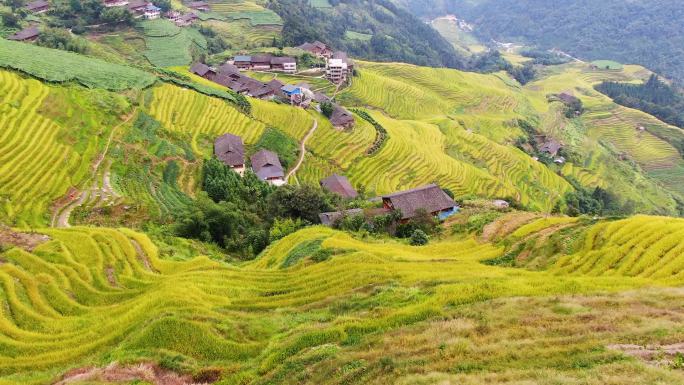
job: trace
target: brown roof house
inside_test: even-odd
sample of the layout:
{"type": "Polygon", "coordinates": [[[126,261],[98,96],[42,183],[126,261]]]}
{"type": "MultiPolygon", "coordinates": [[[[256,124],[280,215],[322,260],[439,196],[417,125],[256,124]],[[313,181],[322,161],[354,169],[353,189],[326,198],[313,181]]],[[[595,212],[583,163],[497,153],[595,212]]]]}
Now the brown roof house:
{"type": "Polygon", "coordinates": [[[354,118],[351,112],[348,111],[342,107],[338,105],[334,105],[332,114],[330,120],[333,126],[337,128],[350,128],[354,126],[355,122],[354,118]]]}
{"type": "Polygon", "coordinates": [[[36,0],[38,1],[34,1],[30,2],[25,6],[26,10],[30,12],[35,14],[39,14],[47,12],[50,8],[50,5],[48,1],[42,0],[36,0]]]}
{"type": "Polygon", "coordinates": [[[320,57],[329,58],[332,56],[333,52],[327,45],[319,41],[316,41],[312,43],[305,43],[297,47],[298,48],[308,52],[316,56],[320,57]]]}
{"type": "Polygon", "coordinates": [[[271,57],[271,70],[276,71],[280,71],[286,73],[293,74],[297,72],[297,64],[295,59],[291,57],[271,57]]]}
{"type": "Polygon", "coordinates": [[[31,26],[16,33],[12,35],[7,38],[8,40],[21,41],[34,41],[39,37],[40,33],[39,29],[35,26],[31,26]]]}
{"type": "Polygon", "coordinates": [[[415,217],[420,210],[424,210],[429,214],[444,219],[454,214],[458,211],[458,207],[454,200],[447,195],[439,186],[433,184],[421,187],[388,195],[382,197],[383,205],[385,209],[392,210],[400,210],[402,214],[402,221],[406,221],[415,217]]]}
{"type": "Polygon", "coordinates": [[[353,187],[350,182],[346,177],[335,174],[320,181],[321,187],[344,198],[352,199],[357,197],[358,193],[353,187]]]}
{"type": "Polygon", "coordinates": [[[553,139],[550,139],[545,141],[540,144],[539,149],[540,152],[549,154],[549,155],[554,157],[558,155],[558,153],[562,147],[561,143],[553,139]]]}
{"type": "Polygon", "coordinates": [[[268,54],[263,55],[251,56],[251,68],[255,70],[269,70],[271,69],[271,65],[272,55],[268,54]]]}
{"type": "Polygon", "coordinates": [[[190,67],[190,72],[199,76],[213,81],[216,76],[216,73],[212,68],[207,65],[203,63],[198,62],[194,64],[190,67]]]}
{"type": "Polygon", "coordinates": [[[245,158],[243,141],[241,137],[230,134],[226,134],[216,139],[214,146],[214,151],[217,158],[236,172],[241,176],[244,176],[245,168],[245,158]]]}
{"type": "Polygon", "coordinates": [[[251,162],[253,171],[260,179],[269,183],[275,186],[281,186],[286,184],[284,170],[277,155],[270,151],[264,149],[254,154],[251,158],[251,162]]]}

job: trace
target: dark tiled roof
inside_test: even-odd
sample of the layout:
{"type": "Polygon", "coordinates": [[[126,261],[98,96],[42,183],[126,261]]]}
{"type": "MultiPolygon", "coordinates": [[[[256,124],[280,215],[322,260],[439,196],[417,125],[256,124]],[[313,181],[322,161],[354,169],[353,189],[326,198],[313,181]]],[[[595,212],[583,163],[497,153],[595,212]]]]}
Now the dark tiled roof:
{"type": "Polygon", "coordinates": [[[227,63],[225,63],[217,68],[218,72],[218,73],[224,75],[235,74],[239,74],[240,72],[239,70],[235,65],[227,63]]]}
{"type": "Polygon", "coordinates": [[[219,159],[229,166],[239,166],[244,165],[244,148],[242,138],[238,136],[230,134],[226,134],[216,139],[214,146],[214,150],[217,157],[219,159]]]}
{"type": "Polygon", "coordinates": [[[320,103],[327,102],[331,100],[328,96],[320,92],[316,92],[315,94],[314,92],[314,99],[315,101],[320,103]]]}
{"type": "Polygon", "coordinates": [[[295,59],[291,57],[272,57],[270,63],[273,65],[281,65],[289,63],[296,63],[295,59]]]}
{"type": "Polygon", "coordinates": [[[433,184],[384,196],[383,201],[388,201],[393,209],[402,211],[402,219],[408,219],[413,218],[418,210],[423,209],[429,213],[434,213],[454,208],[457,204],[438,186],[433,184]]]}
{"type": "Polygon", "coordinates": [[[314,46],[320,49],[326,49],[328,48],[326,44],[321,42],[318,40],[311,44],[314,46]]]}
{"type": "Polygon", "coordinates": [[[127,6],[128,9],[133,11],[140,10],[147,6],[147,1],[143,0],[131,0],[127,6]]]}
{"type": "Polygon", "coordinates": [[[36,1],[30,2],[26,5],[26,9],[30,11],[36,11],[50,7],[48,1],[42,0],[38,0],[36,1]]]}
{"type": "Polygon", "coordinates": [[[24,40],[31,39],[37,37],[40,33],[39,29],[37,27],[33,26],[20,31],[15,34],[8,37],[8,40],[22,41],[24,40]]]}
{"type": "Polygon", "coordinates": [[[267,83],[267,86],[271,88],[272,89],[274,93],[280,92],[282,87],[284,86],[284,83],[277,79],[273,79],[267,83]]]}
{"type": "Polygon", "coordinates": [[[561,143],[555,140],[548,140],[540,146],[539,151],[548,153],[555,156],[562,147],[561,143]]]}
{"type": "Polygon", "coordinates": [[[354,198],[358,196],[357,192],[346,177],[335,174],[325,179],[320,182],[321,186],[329,191],[338,195],[344,198],[354,198]]]}
{"type": "Polygon", "coordinates": [[[271,178],[284,177],[284,171],[277,154],[267,150],[262,150],[252,155],[251,160],[252,168],[255,173],[260,179],[265,180],[271,178]]]}
{"type": "Polygon", "coordinates": [[[203,77],[204,76],[209,72],[211,71],[210,67],[203,63],[196,62],[198,63],[193,64],[190,70],[193,73],[203,77]]]}
{"type": "Polygon", "coordinates": [[[260,55],[256,56],[252,56],[251,59],[251,63],[254,64],[260,64],[269,65],[271,64],[272,56],[270,55],[260,55]]]}
{"type": "Polygon", "coordinates": [[[319,219],[323,225],[330,226],[334,225],[336,221],[346,216],[352,216],[363,215],[364,213],[362,209],[351,209],[347,210],[341,211],[323,213],[319,214],[319,219]]]}
{"type": "Polygon", "coordinates": [[[354,118],[352,114],[348,111],[339,105],[335,105],[330,120],[334,127],[339,127],[346,126],[354,123],[354,118]]]}

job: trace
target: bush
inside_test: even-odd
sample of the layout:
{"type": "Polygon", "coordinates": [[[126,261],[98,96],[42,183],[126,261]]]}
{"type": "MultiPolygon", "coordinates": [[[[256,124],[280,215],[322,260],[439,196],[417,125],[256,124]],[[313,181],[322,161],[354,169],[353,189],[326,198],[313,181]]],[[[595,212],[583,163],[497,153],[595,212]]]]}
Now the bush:
{"type": "Polygon", "coordinates": [[[321,110],[322,114],[328,118],[330,118],[332,115],[334,108],[333,104],[329,102],[323,102],[321,105],[321,110]]]}
{"type": "Polygon", "coordinates": [[[428,244],[429,240],[427,234],[423,231],[419,229],[416,229],[413,233],[410,238],[410,244],[413,246],[423,246],[428,244]]]}

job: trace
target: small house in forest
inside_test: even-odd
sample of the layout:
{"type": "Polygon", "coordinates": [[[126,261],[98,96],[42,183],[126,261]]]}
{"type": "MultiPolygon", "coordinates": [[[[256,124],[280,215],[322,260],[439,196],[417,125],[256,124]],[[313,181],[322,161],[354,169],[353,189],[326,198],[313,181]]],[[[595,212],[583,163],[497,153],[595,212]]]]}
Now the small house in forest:
{"type": "Polygon", "coordinates": [[[244,145],[241,137],[230,134],[226,134],[216,139],[214,146],[214,150],[216,157],[240,175],[240,176],[244,176],[245,166],[244,145]]]}
{"type": "Polygon", "coordinates": [[[267,150],[263,149],[250,157],[253,171],[260,179],[269,183],[275,186],[283,186],[286,182],[284,178],[285,177],[284,170],[280,162],[277,154],[267,150]]]}
{"type": "Polygon", "coordinates": [[[402,215],[401,220],[407,221],[413,218],[422,210],[431,215],[443,219],[457,212],[458,207],[454,200],[448,195],[436,184],[429,185],[384,196],[382,198],[384,208],[391,211],[400,210],[402,215]]]}
{"type": "Polygon", "coordinates": [[[335,174],[320,181],[321,187],[333,193],[338,195],[343,198],[352,199],[358,197],[358,192],[354,188],[346,177],[335,174]]]}

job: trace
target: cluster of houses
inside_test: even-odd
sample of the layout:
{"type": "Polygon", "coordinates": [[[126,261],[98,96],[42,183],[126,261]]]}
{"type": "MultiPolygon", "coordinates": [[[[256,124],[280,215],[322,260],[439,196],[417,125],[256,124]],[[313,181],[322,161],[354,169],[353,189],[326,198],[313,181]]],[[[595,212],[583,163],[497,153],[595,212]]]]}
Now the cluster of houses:
{"type": "MultiPolygon", "coordinates": [[[[191,65],[190,72],[196,75],[228,88],[239,94],[261,99],[269,99],[278,98],[296,106],[308,108],[314,100],[319,103],[330,102],[330,98],[319,92],[313,92],[308,84],[300,83],[296,85],[286,84],[277,79],[273,79],[265,83],[242,74],[234,59],[215,68],[199,62],[191,65]]],[[[330,121],[335,128],[352,128],[355,122],[353,115],[349,111],[338,105],[334,105],[330,121]]]]}
{"type": "Polygon", "coordinates": [[[305,43],[297,47],[298,48],[315,56],[326,60],[325,78],[336,84],[347,82],[351,77],[354,70],[354,61],[348,57],[347,53],[340,51],[334,51],[325,44],[319,41],[316,41],[312,43],[305,43]]]}
{"type": "MultiPolygon", "coordinates": [[[[214,146],[214,151],[217,158],[240,175],[243,176],[246,170],[244,145],[241,137],[230,134],[226,134],[216,139],[214,146]]],[[[285,171],[277,155],[273,152],[266,150],[261,150],[250,157],[251,167],[254,173],[262,180],[274,186],[281,186],[285,184],[285,171]]]]}
{"type": "MultiPolygon", "coordinates": [[[[407,222],[423,211],[441,219],[445,219],[458,211],[458,205],[440,188],[434,184],[426,186],[383,196],[382,195],[383,208],[374,212],[375,215],[385,214],[399,209],[402,213],[401,222],[407,222]]],[[[246,170],[244,145],[241,137],[229,133],[216,138],[214,145],[214,151],[217,158],[243,177],[246,170]]],[[[286,184],[285,171],[276,153],[263,149],[250,157],[251,167],[257,178],[275,186],[281,186],[286,184]]],[[[335,174],[320,181],[321,187],[346,199],[354,199],[359,195],[346,177],[335,174]]],[[[363,214],[363,210],[356,209],[342,211],[323,213],[319,215],[322,223],[330,226],[344,216],[357,215],[363,214]]]]}
{"type": "Polygon", "coordinates": [[[152,2],[141,0],[104,0],[104,6],[108,8],[117,7],[126,7],[135,18],[142,18],[151,20],[160,18],[161,14],[161,9],[153,4],[152,2]]]}

